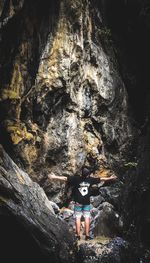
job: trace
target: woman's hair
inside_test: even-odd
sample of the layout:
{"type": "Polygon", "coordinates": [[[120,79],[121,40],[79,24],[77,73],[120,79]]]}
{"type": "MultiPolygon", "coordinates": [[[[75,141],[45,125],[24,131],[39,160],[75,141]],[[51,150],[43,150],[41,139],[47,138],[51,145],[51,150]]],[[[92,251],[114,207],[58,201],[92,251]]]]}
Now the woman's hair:
{"type": "Polygon", "coordinates": [[[88,177],[89,176],[91,172],[90,168],[89,168],[85,166],[83,167],[82,168],[82,176],[84,177],[88,177]]]}

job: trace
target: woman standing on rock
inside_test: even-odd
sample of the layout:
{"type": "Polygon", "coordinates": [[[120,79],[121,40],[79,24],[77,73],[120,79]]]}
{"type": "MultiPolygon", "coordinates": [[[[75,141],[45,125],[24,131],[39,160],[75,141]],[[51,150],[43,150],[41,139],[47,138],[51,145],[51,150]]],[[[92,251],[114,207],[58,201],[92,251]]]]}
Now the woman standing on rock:
{"type": "Polygon", "coordinates": [[[90,215],[91,204],[90,206],[91,186],[97,184],[98,184],[102,181],[107,181],[116,180],[117,177],[115,176],[100,178],[95,178],[90,176],[91,173],[88,167],[83,167],[82,170],[82,176],[68,176],[70,177],[62,176],[58,176],[52,173],[48,175],[49,180],[50,179],[57,179],[61,181],[66,181],[69,185],[73,187],[72,196],[73,199],[75,203],[74,208],[76,227],[76,231],[77,239],[80,240],[81,221],[81,217],[83,216],[85,221],[85,240],[89,240],[92,238],[89,236],[90,226],[90,220],[91,214],[90,215]]]}

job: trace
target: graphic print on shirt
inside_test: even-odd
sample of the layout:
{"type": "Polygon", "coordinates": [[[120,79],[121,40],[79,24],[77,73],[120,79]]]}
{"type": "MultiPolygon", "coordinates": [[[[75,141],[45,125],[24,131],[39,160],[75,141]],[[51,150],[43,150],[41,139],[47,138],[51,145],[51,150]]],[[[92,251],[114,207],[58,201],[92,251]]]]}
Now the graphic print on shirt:
{"type": "Polygon", "coordinates": [[[78,189],[82,196],[84,196],[88,194],[90,184],[87,182],[83,182],[79,184],[80,187],[78,189]]]}

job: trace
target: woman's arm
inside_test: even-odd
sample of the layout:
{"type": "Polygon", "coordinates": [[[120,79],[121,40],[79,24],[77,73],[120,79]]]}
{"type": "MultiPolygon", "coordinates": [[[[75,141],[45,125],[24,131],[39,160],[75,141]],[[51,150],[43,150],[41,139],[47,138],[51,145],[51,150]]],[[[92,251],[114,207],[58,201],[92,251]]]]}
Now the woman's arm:
{"type": "Polygon", "coordinates": [[[112,176],[108,177],[100,177],[101,181],[112,181],[117,179],[117,176],[112,176]]]}
{"type": "Polygon", "coordinates": [[[52,173],[48,175],[48,177],[50,180],[54,180],[67,181],[67,177],[65,176],[58,176],[53,173],[52,173]]]}

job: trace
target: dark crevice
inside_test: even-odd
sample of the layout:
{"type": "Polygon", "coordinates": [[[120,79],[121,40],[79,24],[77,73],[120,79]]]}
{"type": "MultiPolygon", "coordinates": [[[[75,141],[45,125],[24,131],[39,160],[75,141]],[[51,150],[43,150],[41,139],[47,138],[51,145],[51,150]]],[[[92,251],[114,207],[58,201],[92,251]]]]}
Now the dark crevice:
{"type": "Polygon", "coordinates": [[[3,258],[6,263],[11,262],[9,261],[13,262],[20,263],[22,260],[26,262],[35,261],[47,263],[48,261],[48,257],[47,259],[45,255],[43,255],[39,247],[35,241],[29,234],[25,228],[12,216],[7,216],[1,215],[0,218],[0,230],[1,236],[0,240],[1,254],[1,258],[3,258]]]}
{"type": "MultiPolygon", "coordinates": [[[[150,29],[146,24],[148,17],[148,13],[144,15],[144,3],[137,1],[127,1],[121,0],[113,1],[107,0],[106,2],[100,1],[99,7],[101,10],[105,24],[111,31],[114,44],[116,48],[116,55],[118,60],[120,73],[126,86],[127,91],[129,95],[129,101],[134,114],[134,118],[141,123],[143,123],[147,114],[150,112],[149,107],[149,99],[150,95],[149,88],[149,72],[150,50],[149,48],[150,44],[149,33],[150,29]]],[[[149,5],[147,2],[147,7],[149,5]]]]}

